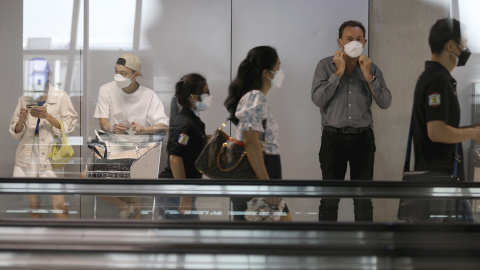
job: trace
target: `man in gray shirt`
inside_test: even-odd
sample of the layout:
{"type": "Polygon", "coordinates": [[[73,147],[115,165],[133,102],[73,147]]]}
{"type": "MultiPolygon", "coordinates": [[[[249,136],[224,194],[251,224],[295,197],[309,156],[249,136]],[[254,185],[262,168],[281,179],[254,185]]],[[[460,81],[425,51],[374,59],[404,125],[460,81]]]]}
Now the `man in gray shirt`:
{"type": "MultiPolygon", "coordinates": [[[[315,105],[319,107],[322,119],[322,139],[319,157],[323,180],[344,180],[348,163],[350,167],[350,180],[373,180],[374,157],[376,148],[372,126],[373,122],[372,115],[370,108],[373,100],[381,109],[387,109],[391,104],[391,94],[387,88],[381,71],[366,55],[362,55],[363,48],[367,41],[365,37],[365,27],[358,21],[346,21],[340,26],[339,31],[338,45],[340,49],[336,51],[334,56],[327,57],[321,60],[317,66],[313,80],[311,98],[315,105]]],[[[319,209],[319,220],[337,221],[339,199],[321,199],[319,209]]],[[[373,221],[373,207],[370,199],[354,199],[355,221],[373,221]]]]}

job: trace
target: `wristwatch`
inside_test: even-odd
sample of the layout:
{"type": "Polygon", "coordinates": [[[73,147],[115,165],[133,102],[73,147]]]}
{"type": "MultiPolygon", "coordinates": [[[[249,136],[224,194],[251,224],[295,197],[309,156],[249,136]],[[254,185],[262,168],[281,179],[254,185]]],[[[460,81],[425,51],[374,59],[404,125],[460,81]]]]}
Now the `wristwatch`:
{"type": "Polygon", "coordinates": [[[111,131],[110,132],[114,133],[114,129],[116,124],[115,123],[112,127],[111,125],[111,131]]]}
{"type": "Polygon", "coordinates": [[[372,83],[376,80],[376,78],[374,75],[371,80],[369,80],[370,85],[372,83]]]}

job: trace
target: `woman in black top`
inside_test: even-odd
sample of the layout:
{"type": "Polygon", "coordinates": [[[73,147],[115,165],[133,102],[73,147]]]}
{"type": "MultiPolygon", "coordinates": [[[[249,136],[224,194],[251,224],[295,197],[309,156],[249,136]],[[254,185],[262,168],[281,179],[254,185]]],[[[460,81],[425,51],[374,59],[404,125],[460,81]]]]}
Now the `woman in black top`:
{"type": "MultiPolygon", "coordinates": [[[[206,143],[207,139],[205,132],[205,125],[199,117],[199,113],[208,108],[210,99],[208,85],[205,78],[198,74],[189,74],[184,76],[176,83],[175,92],[178,104],[181,110],[175,118],[171,127],[167,148],[169,156],[169,166],[160,174],[160,178],[189,179],[202,179],[202,174],[196,170],[194,163],[197,158],[200,154],[206,143]]],[[[159,198],[160,210],[160,215],[164,215],[166,219],[198,219],[198,215],[195,205],[195,198],[188,196],[179,197],[165,197],[159,198]]]]}

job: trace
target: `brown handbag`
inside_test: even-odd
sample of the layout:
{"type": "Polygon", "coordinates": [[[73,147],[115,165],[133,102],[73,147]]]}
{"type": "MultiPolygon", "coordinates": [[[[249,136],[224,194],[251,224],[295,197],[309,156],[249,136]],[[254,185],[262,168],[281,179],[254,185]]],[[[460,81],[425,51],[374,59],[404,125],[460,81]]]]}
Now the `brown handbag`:
{"type": "Polygon", "coordinates": [[[221,130],[225,125],[223,123],[221,128],[217,129],[214,135],[208,142],[195,162],[195,165],[198,171],[212,179],[257,179],[256,175],[248,160],[247,153],[243,142],[237,140],[229,136],[221,130]]]}
{"type": "MultiPolygon", "coordinates": [[[[249,162],[244,143],[233,138],[224,133],[221,129],[227,125],[223,123],[221,127],[217,129],[214,135],[208,142],[195,162],[196,169],[206,176],[212,179],[257,179],[257,176],[249,162]]],[[[266,124],[266,119],[262,123],[265,130],[266,124]]],[[[265,133],[262,133],[262,142],[264,141],[265,133]]]]}

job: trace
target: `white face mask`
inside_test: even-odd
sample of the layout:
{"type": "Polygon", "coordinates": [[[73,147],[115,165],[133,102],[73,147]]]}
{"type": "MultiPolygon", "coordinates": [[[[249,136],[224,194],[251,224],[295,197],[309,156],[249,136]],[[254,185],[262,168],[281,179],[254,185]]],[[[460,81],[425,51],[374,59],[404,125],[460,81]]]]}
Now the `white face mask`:
{"type": "Polygon", "coordinates": [[[210,95],[206,94],[203,94],[199,97],[201,97],[201,101],[195,101],[196,112],[197,111],[203,111],[207,110],[210,106],[211,105],[211,101],[212,97],[210,95]]]}
{"type": "Polygon", "coordinates": [[[116,83],[119,88],[125,88],[129,86],[133,81],[132,81],[128,78],[125,77],[120,74],[115,74],[114,77],[114,79],[116,83]]]}
{"type": "Polygon", "coordinates": [[[346,44],[343,44],[343,41],[342,44],[344,45],[344,52],[351,58],[355,58],[360,56],[363,51],[363,44],[359,42],[354,40],[346,44]]]}
{"type": "Polygon", "coordinates": [[[285,76],[281,68],[276,72],[272,72],[274,71],[269,70],[270,73],[274,74],[274,78],[269,80],[271,80],[271,87],[274,88],[281,88],[283,81],[283,80],[285,76]]]}

